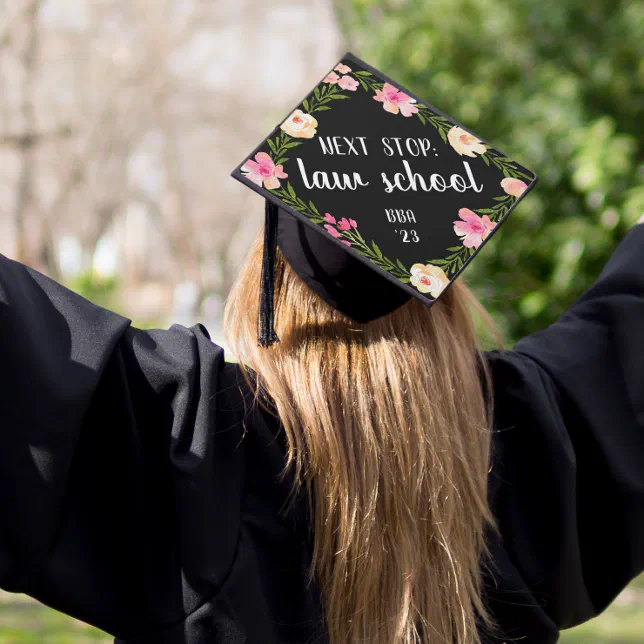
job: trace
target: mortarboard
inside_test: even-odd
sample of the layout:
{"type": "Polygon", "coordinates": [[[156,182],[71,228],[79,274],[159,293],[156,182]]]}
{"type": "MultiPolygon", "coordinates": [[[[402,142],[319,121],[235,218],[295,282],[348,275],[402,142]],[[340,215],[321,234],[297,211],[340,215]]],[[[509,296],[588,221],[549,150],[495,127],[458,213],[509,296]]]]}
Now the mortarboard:
{"type": "Polygon", "coordinates": [[[321,298],[357,322],[367,322],[393,311],[413,296],[431,306],[501,226],[518,203],[536,183],[537,176],[464,127],[351,53],[347,53],[313,89],[234,171],[231,175],[266,198],[261,294],[259,344],[265,347],[279,340],[273,328],[273,290],[275,253],[278,246],[291,267],[321,298]]]}

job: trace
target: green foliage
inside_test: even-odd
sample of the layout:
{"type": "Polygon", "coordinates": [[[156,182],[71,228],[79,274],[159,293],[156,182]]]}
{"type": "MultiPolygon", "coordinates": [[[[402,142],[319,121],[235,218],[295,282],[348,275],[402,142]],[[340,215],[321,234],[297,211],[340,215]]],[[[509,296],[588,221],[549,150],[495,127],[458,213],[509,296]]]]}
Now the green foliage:
{"type": "Polygon", "coordinates": [[[115,277],[104,278],[92,271],[86,271],[79,274],[67,284],[68,288],[94,303],[105,308],[112,309],[118,287],[118,281],[115,277]]]}
{"type": "Polygon", "coordinates": [[[554,322],[579,294],[593,282],[618,242],[644,211],[644,159],[640,145],[644,135],[641,107],[644,103],[644,4],[623,0],[527,0],[509,3],[498,0],[336,0],[337,11],[350,49],[538,174],[540,181],[464,274],[493,316],[508,346],[521,337],[554,322]]]}

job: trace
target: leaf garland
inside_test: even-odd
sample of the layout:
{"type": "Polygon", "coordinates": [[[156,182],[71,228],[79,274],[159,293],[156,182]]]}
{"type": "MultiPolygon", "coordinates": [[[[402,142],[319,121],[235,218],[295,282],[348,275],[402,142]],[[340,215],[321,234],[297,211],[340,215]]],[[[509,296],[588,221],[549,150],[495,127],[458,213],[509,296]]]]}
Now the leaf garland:
{"type": "Polygon", "coordinates": [[[382,90],[385,82],[380,82],[375,80],[372,73],[367,71],[356,71],[352,73],[357,77],[357,79],[364,90],[368,92],[378,90],[382,90]]]}
{"type": "Polygon", "coordinates": [[[344,93],[342,89],[335,84],[324,83],[321,88],[317,86],[310,97],[302,102],[305,111],[311,114],[318,111],[322,111],[331,109],[330,103],[335,100],[341,100],[350,98],[350,96],[344,93]]]}
{"type": "Polygon", "coordinates": [[[388,272],[401,281],[406,283],[410,283],[410,272],[402,263],[398,258],[395,263],[384,255],[375,241],[371,240],[371,247],[364,239],[361,234],[356,228],[351,230],[341,231],[342,237],[349,241],[355,249],[374,263],[388,272]]]}
{"type": "Polygon", "coordinates": [[[277,134],[274,140],[268,138],[267,140],[270,151],[269,155],[275,164],[276,165],[283,164],[289,160],[288,156],[283,156],[288,150],[296,147],[302,145],[303,141],[295,141],[292,136],[280,129],[277,134]]]}
{"type": "Polygon", "coordinates": [[[320,213],[312,201],[306,203],[300,198],[296,194],[289,180],[286,190],[283,186],[279,188],[269,191],[276,196],[289,206],[308,217],[313,223],[320,224],[324,224],[324,217],[320,213]]]}

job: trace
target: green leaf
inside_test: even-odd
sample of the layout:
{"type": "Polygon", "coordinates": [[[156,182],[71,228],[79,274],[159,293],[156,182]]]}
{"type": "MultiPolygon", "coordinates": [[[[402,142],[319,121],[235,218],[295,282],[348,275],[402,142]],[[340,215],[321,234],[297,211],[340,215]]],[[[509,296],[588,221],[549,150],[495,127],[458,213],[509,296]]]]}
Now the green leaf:
{"type": "Polygon", "coordinates": [[[464,246],[458,246],[456,247],[449,247],[445,250],[450,251],[462,251],[463,247],[464,246]]]}
{"type": "Polygon", "coordinates": [[[381,259],[383,259],[383,256],[381,251],[375,241],[372,241],[372,247],[377,256],[381,259]]]}
{"type": "Polygon", "coordinates": [[[335,94],[333,95],[327,96],[327,98],[336,99],[347,99],[351,97],[345,95],[339,94],[335,94]]]}
{"type": "Polygon", "coordinates": [[[268,142],[270,149],[275,155],[277,152],[275,145],[271,139],[268,139],[268,142]]]}
{"type": "Polygon", "coordinates": [[[494,197],[493,199],[496,201],[506,201],[510,195],[506,195],[504,196],[494,197]]]}
{"type": "Polygon", "coordinates": [[[321,92],[321,96],[324,96],[328,88],[328,85],[323,85],[321,92]]]}
{"type": "Polygon", "coordinates": [[[486,165],[489,166],[490,164],[490,162],[486,155],[486,154],[479,155],[481,156],[479,157],[482,158],[486,165]]]}
{"type": "Polygon", "coordinates": [[[359,78],[358,79],[358,80],[364,89],[365,91],[369,91],[369,87],[368,86],[364,81],[363,79],[359,78]]]}
{"type": "Polygon", "coordinates": [[[402,263],[398,258],[396,261],[397,266],[403,271],[406,273],[410,272],[408,270],[402,263]]]}
{"type": "Polygon", "coordinates": [[[315,87],[314,90],[314,94],[317,100],[320,100],[320,93],[318,87],[315,87]]]}
{"type": "Polygon", "coordinates": [[[302,142],[290,142],[283,145],[284,150],[285,149],[289,149],[302,145],[302,142]]]}
{"type": "Polygon", "coordinates": [[[319,212],[316,207],[311,200],[310,202],[309,200],[309,205],[310,209],[318,215],[319,215],[319,212]]]}
{"type": "Polygon", "coordinates": [[[417,114],[420,121],[424,126],[426,123],[425,119],[421,113],[419,111],[417,114]]]}
{"type": "Polygon", "coordinates": [[[309,112],[310,108],[309,107],[309,103],[307,99],[303,99],[305,100],[302,103],[302,104],[306,112],[309,112]]]}
{"type": "Polygon", "coordinates": [[[486,214],[490,214],[495,213],[495,210],[493,209],[488,208],[484,208],[482,209],[478,209],[474,212],[486,214]]]}
{"type": "Polygon", "coordinates": [[[410,278],[408,277],[399,277],[398,279],[402,282],[406,283],[410,283],[410,278]]]}
{"type": "Polygon", "coordinates": [[[435,259],[437,260],[432,260],[429,263],[440,266],[445,265],[450,263],[449,261],[442,259],[435,259]]]}
{"type": "Polygon", "coordinates": [[[447,136],[445,132],[442,128],[439,128],[438,130],[441,137],[444,143],[447,143],[447,136]]]}
{"type": "Polygon", "coordinates": [[[354,74],[360,76],[372,76],[372,74],[370,72],[366,71],[355,71],[354,74]]]}
{"type": "Polygon", "coordinates": [[[274,161],[275,165],[277,165],[285,163],[289,159],[286,157],[282,157],[274,161]]]}
{"type": "Polygon", "coordinates": [[[331,108],[331,107],[324,105],[320,105],[314,110],[312,111],[321,111],[330,110],[331,108]]]}
{"type": "Polygon", "coordinates": [[[297,197],[293,188],[290,182],[291,181],[287,182],[287,188],[290,195],[294,200],[297,200],[297,197]]]}

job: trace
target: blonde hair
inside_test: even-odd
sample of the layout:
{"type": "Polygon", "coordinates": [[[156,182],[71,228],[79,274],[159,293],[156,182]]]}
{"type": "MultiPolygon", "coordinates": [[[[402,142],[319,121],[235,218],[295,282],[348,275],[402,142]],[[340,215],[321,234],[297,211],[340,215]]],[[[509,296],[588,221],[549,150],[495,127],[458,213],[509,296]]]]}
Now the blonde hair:
{"type": "Polygon", "coordinates": [[[309,581],[318,580],[331,644],[367,642],[371,644],[426,643],[479,644],[476,621],[481,620],[494,632],[495,624],[484,603],[481,558],[488,551],[484,536],[485,529],[498,530],[486,497],[491,448],[489,411],[492,404],[488,370],[478,344],[471,308],[494,330],[490,319],[460,277],[429,310],[414,297],[396,311],[366,324],[358,324],[328,305],[300,279],[277,251],[275,301],[276,330],[282,342],[267,348],[257,346],[258,303],[263,240],[260,233],[228,298],[224,319],[225,336],[245,369],[257,374],[256,396],[272,401],[287,436],[288,451],[283,475],[295,466],[295,492],[305,484],[315,547],[309,581]]]}

